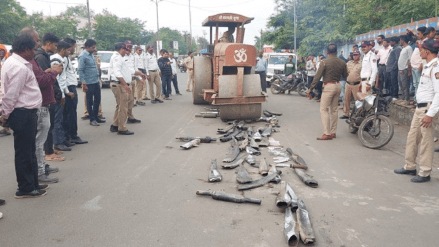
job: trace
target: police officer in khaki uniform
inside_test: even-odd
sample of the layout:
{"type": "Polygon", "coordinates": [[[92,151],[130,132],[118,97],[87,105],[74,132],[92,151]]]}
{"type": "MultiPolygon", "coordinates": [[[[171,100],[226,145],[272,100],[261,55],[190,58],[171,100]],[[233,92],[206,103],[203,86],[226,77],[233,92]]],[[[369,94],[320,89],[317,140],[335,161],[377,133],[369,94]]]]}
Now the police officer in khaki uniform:
{"type": "Polygon", "coordinates": [[[311,97],[310,93],[316,86],[322,76],[323,76],[323,83],[324,87],[321,98],[320,107],[320,111],[323,128],[323,135],[316,140],[331,140],[336,137],[336,133],[338,117],[338,102],[341,90],[340,81],[342,77],[347,78],[347,69],[346,64],[344,61],[337,57],[337,46],[334,44],[328,44],[327,51],[328,58],[322,61],[321,62],[315,77],[307,93],[308,98],[311,97]]]}
{"type": "Polygon", "coordinates": [[[424,67],[416,94],[417,103],[407,138],[404,167],[394,170],[395,174],[417,175],[411,179],[411,182],[420,183],[430,181],[430,176],[432,169],[433,161],[434,139],[434,132],[432,124],[434,118],[439,110],[439,66],[437,57],[439,49],[439,41],[430,39],[423,43],[420,52],[422,59],[426,59],[427,64],[424,67]],[[416,160],[418,160],[419,170],[417,174],[416,167],[416,160]]]}
{"type": "Polygon", "coordinates": [[[360,77],[361,75],[361,93],[365,95],[370,93],[371,92],[370,88],[374,86],[376,78],[378,72],[377,63],[377,59],[376,55],[372,50],[373,46],[372,45],[369,41],[366,41],[362,43],[361,47],[362,51],[365,55],[363,56],[360,77]]]}
{"type": "Polygon", "coordinates": [[[189,51],[191,52],[188,52],[188,56],[189,57],[185,58],[184,63],[187,69],[188,76],[186,92],[191,92],[193,88],[194,80],[194,73],[193,69],[194,65],[193,60],[193,52],[189,51]]]}
{"type": "Polygon", "coordinates": [[[345,86],[345,90],[344,109],[343,107],[344,115],[339,119],[347,119],[349,118],[351,98],[353,96],[355,100],[358,100],[358,96],[357,94],[359,91],[360,84],[361,82],[361,78],[360,74],[362,65],[360,61],[360,54],[357,50],[356,52],[353,52],[352,57],[353,55],[353,60],[349,61],[347,64],[347,72],[348,74],[347,79],[347,83],[345,86]]]}

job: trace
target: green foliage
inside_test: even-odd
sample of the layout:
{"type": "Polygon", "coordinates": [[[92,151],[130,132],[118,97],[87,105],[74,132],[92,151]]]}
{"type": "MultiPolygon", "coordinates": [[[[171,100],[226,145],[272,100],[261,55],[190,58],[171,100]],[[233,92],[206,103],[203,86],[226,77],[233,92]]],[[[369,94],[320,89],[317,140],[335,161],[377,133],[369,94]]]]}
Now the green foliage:
{"type": "Polygon", "coordinates": [[[26,26],[29,22],[24,9],[21,5],[14,0],[2,0],[0,11],[0,43],[11,44],[21,29],[26,26]]]}
{"type": "Polygon", "coordinates": [[[364,0],[360,1],[356,0],[275,0],[278,7],[277,12],[272,15],[267,25],[269,31],[264,35],[263,39],[264,43],[274,44],[276,48],[287,48],[292,49],[294,44],[293,17],[293,2],[297,1],[296,9],[297,21],[297,31],[296,35],[298,47],[299,55],[317,54],[321,52],[328,43],[332,42],[340,44],[346,43],[354,39],[356,35],[397,25],[410,22],[412,18],[415,20],[425,19],[435,16],[437,4],[433,0],[364,0]]]}

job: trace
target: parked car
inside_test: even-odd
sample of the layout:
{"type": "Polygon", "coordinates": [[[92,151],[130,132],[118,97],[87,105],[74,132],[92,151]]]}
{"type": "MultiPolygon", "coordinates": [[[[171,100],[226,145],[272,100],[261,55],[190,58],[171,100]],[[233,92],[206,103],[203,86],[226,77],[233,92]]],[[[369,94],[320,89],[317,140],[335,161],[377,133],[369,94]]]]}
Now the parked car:
{"type": "Polygon", "coordinates": [[[114,76],[111,76],[110,73],[111,73],[109,69],[110,65],[110,60],[112,56],[114,53],[114,51],[98,51],[97,54],[101,62],[101,67],[100,65],[101,70],[101,74],[102,86],[105,87],[110,87],[110,82],[111,80],[115,80],[114,76]]]}

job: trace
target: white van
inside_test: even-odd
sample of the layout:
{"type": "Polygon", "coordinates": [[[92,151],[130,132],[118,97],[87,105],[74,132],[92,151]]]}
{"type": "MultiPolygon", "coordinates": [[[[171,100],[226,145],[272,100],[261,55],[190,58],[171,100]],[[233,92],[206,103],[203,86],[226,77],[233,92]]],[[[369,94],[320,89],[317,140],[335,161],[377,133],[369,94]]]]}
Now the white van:
{"type": "Polygon", "coordinates": [[[266,73],[267,77],[266,79],[269,84],[272,79],[274,74],[284,74],[284,70],[285,64],[288,60],[289,56],[293,56],[293,62],[297,61],[297,57],[295,54],[291,53],[269,53],[266,55],[267,65],[267,69],[266,73]]]}

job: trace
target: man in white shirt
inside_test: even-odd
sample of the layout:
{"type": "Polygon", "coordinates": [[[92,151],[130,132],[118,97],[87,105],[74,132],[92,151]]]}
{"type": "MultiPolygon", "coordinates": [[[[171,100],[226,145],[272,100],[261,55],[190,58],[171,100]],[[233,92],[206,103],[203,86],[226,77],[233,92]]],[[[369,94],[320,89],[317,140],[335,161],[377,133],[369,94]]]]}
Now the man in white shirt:
{"type": "Polygon", "coordinates": [[[307,86],[309,87],[313,80],[317,70],[316,67],[316,61],[315,63],[314,58],[311,54],[310,56],[308,56],[306,64],[307,78],[308,84],[307,86]]]}
{"type": "Polygon", "coordinates": [[[383,48],[378,50],[377,56],[378,62],[378,86],[381,90],[385,88],[387,88],[391,85],[385,85],[389,82],[387,81],[391,78],[386,78],[386,68],[387,60],[391,51],[391,48],[388,39],[384,39],[382,42],[383,48]]]}
{"type": "Polygon", "coordinates": [[[421,58],[420,49],[422,46],[422,42],[423,44],[424,37],[423,33],[425,32],[426,28],[427,27],[419,27],[417,30],[417,38],[418,38],[415,49],[414,50],[410,59],[410,63],[412,70],[412,74],[413,86],[415,90],[415,94],[414,101],[416,101],[416,91],[418,87],[423,66],[423,59],[421,58]]]}
{"type": "MultiPolygon", "coordinates": [[[[136,46],[135,49],[134,57],[134,61],[135,69],[138,70],[144,74],[146,74],[145,66],[144,61],[144,56],[142,48],[140,46],[136,46]]],[[[136,81],[135,96],[134,98],[136,103],[139,105],[144,105],[146,104],[142,101],[141,101],[143,98],[142,94],[146,85],[146,81],[141,77],[136,77],[136,81]]]]}
{"type": "Polygon", "coordinates": [[[407,45],[410,39],[408,35],[402,35],[400,38],[400,43],[402,47],[402,48],[398,61],[398,72],[399,70],[398,77],[399,85],[402,92],[402,99],[404,100],[404,104],[407,104],[409,99],[409,88],[410,84],[409,81],[409,77],[411,74],[411,70],[410,59],[412,55],[413,50],[412,50],[411,46],[407,45]]]}
{"type": "MultiPolygon", "coordinates": [[[[177,69],[177,62],[175,58],[174,59],[174,55],[171,51],[169,54],[169,59],[171,62],[171,67],[173,75],[172,78],[172,82],[177,95],[181,95],[181,94],[178,87],[177,69]]],[[[172,87],[168,90],[170,90],[170,93],[172,93],[172,87]]]]}
{"type": "Polygon", "coordinates": [[[147,52],[145,55],[145,65],[147,76],[149,87],[149,91],[150,95],[151,103],[155,104],[156,103],[163,103],[163,102],[160,98],[162,92],[161,91],[162,86],[161,83],[161,79],[160,70],[157,62],[157,58],[155,54],[154,55],[154,50],[152,46],[148,46],[147,48],[147,52]],[[154,90],[154,84],[155,86],[155,93],[154,90]]]}
{"type": "Polygon", "coordinates": [[[377,66],[377,59],[376,54],[371,50],[372,48],[372,44],[368,41],[366,41],[362,43],[361,48],[364,55],[362,61],[362,66],[360,74],[361,80],[361,91],[363,94],[367,94],[371,92],[371,87],[373,87],[375,83],[376,77],[378,71],[377,66]]]}

